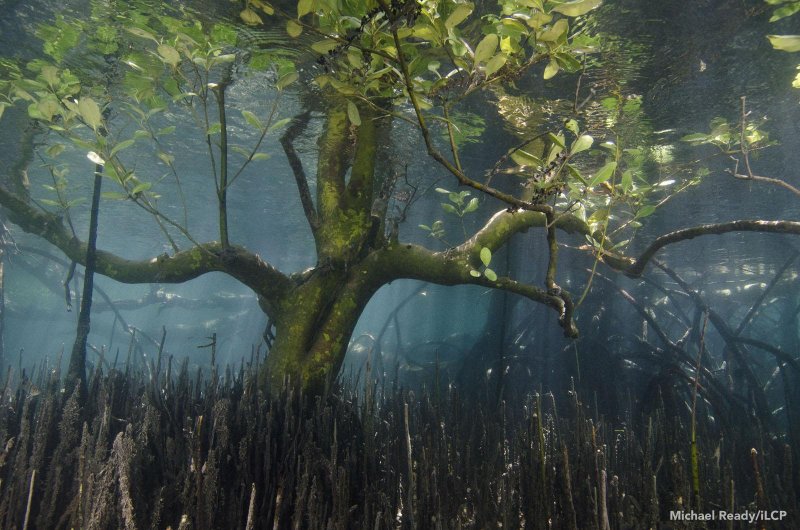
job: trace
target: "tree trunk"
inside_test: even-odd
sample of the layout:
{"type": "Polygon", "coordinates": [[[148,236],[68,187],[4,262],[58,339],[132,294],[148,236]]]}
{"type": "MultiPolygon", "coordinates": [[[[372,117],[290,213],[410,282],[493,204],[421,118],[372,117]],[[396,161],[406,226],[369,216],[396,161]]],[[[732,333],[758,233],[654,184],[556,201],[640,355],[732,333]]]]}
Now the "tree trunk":
{"type": "Polygon", "coordinates": [[[282,387],[286,377],[292,385],[298,385],[307,392],[317,395],[324,393],[338,374],[346,353],[350,338],[360,315],[370,298],[377,288],[364,278],[354,278],[344,270],[316,270],[313,275],[295,288],[275,307],[268,309],[276,328],[276,337],[267,358],[266,371],[270,392],[277,393],[282,387]]]}

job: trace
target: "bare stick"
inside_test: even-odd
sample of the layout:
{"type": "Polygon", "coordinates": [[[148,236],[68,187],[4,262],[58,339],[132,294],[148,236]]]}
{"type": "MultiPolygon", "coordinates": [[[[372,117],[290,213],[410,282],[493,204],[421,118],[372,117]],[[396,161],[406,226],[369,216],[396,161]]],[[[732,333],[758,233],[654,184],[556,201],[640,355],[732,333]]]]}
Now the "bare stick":
{"type": "Polygon", "coordinates": [[[35,482],[36,473],[36,469],[33,469],[31,476],[26,509],[24,521],[22,530],[27,530],[28,526],[31,508],[35,482]]]}
{"type": "Polygon", "coordinates": [[[407,501],[408,519],[412,529],[416,528],[414,521],[414,510],[413,506],[414,488],[414,477],[413,470],[412,449],[409,425],[409,420],[408,403],[404,403],[404,424],[408,471],[408,482],[407,501]]]}

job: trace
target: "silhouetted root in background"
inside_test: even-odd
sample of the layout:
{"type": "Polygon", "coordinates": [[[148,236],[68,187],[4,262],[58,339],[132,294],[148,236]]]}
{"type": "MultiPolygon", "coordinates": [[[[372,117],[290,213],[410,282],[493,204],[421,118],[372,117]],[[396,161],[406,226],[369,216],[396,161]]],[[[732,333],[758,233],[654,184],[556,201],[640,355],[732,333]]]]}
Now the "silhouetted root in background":
{"type": "MultiPolygon", "coordinates": [[[[615,426],[600,418],[589,418],[575,391],[556,411],[556,400],[538,395],[493,407],[446,390],[440,398],[393,389],[366,393],[378,403],[360,402],[361,393],[344,388],[327,400],[312,401],[285,388],[270,399],[257,387],[258,357],[234,372],[189,375],[186,361],[176,373],[156,367],[151,377],[96,370],[90,378],[82,416],[74,390],[61,391],[58,371],[40,370],[36,381],[26,379],[5,388],[0,416],[0,528],[21,528],[26,517],[29,529],[268,528],[476,528],[584,528],[645,528],[669,519],[669,511],[693,506],[688,423],[658,407],[648,418],[628,418],[615,426]]],[[[793,488],[790,450],[754,428],[739,424],[722,438],[698,437],[698,477],[704,505],[738,511],[757,508],[788,510],[784,528],[798,528],[797,496],[793,488]]],[[[705,416],[699,416],[697,429],[704,429],[705,416]]]]}

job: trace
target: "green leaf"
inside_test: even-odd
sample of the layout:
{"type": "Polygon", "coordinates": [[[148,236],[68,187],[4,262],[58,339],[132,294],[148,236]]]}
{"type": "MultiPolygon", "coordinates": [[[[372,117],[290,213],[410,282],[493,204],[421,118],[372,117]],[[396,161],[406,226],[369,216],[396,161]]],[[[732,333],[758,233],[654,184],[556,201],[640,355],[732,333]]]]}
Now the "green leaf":
{"type": "Polygon", "coordinates": [[[567,169],[582,185],[586,186],[590,185],[588,183],[579,170],[570,164],[565,164],[567,169]]]}
{"type": "Polygon", "coordinates": [[[800,11],[800,1],[796,1],[777,9],[773,13],[773,14],[769,20],[769,22],[774,22],[786,17],[790,16],[800,11]]]}
{"type": "Polygon", "coordinates": [[[553,8],[552,11],[561,13],[567,16],[574,17],[582,15],[598,7],[602,3],[601,0],[574,0],[576,1],[567,2],[559,5],[553,8]]]}
{"type": "Polygon", "coordinates": [[[299,74],[296,72],[290,72],[279,79],[276,84],[276,87],[279,91],[284,89],[299,79],[299,74]]]}
{"type": "Polygon", "coordinates": [[[220,122],[216,122],[211,125],[207,130],[207,135],[211,135],[220,133],[221,131],[221,124],[220,122]]]}
{"type": "Polygon", "coordinates": [[[621,181],[620,183],[623,193],[627,193],[631,190],[633,183],[633,173],[631,169],[627,169],[629,170],[624,171],[621,177],[621,181]]]}
{"type": "Polygon", "coordinates": [[[286,30],[289,36],[293,38],[299,37],[302,33],[303,29],[301,25],[294,20],[289,19],[286,25],[286,30]]]}
{"type": "Polygon", "coordinates": [[[637,219],[646,217],[652,214],[656,211],[656,205],[647,205],[638,210],[635,217],[637,219]]]}
{"type": "Polygon", "coordinates": [[[166,63],[175,68],[180,62],[180,55],[178,51],[173,47],[169,45],[165,44],[160,44],[157,48],[157,52],[166,63]]]}
{"type": "Polygon", "coordinates": [[[481,276],[481,272],[477,270],[473,269],[470,270],[470,275],[477,278],[481,276]]]}
{"type": "Polygon", "coordinates": [[[558,134],[548,133],[548,139],[561,148],[565,148],[564,138],[563,134],[558,134]]]}
{"type": "Polygon", "coordinates": [[[157,154],[158,158],[167,165],[170,166],[172,165],[175,159],[175,157],[174,156],[162,151],[157,154]]]}
{"type": "Polygon", "coordinates": [[[482,247],[480,253],[480,259],[484,266],[488,267],[488,266],[491,262],[492,257],[492,253],[490,249],[487,247],[482,247]]]}
{"type": "Polygon", "coordinates": [[[519,149],[510,154],[510,156],[515,163],[521,166],[537,166],[541,164],[540,158],[535,156],[529,152],[523,149],[519,149]]]}
{"type": "Polygon", "coordinates": [[[489,34],[482,39],[475,49],[474,58],[475,63],[483,63],[489,60],[494,54],[497,48],[499,42],[499,38],[497,34],[489,34]]]}
{"type": "Polygon", "coordinates": [[[507,63],[508,57],[505,53],[500,53],[493,56],[486,64],[485,71],[485,75],[489,77],[498,71],[507,63]]]}
{"type": "Polygon", "coordinates": [[[91,127],[96,130],[102,124],[102,115],[99,106],[92,98],[86,97],[82,97],[78,103],[78,112],[83,120],[91,127]]]}
{"type": "Polygon", "coordinates": [[[774,49],[790,52],[796,52],[800,51],[800,35],[768,35],[767,37],[770,41],[774,49]]]}
{"type": "Polygon", "coordinates": [[[562,18],[557,21],[553,26],[541,33],[538,37],[538,41],[549,42],[555,42],[568,32],[569,26],[567,20],[562,18]]]}
{"type": "Polygon", "coordinates": [[[271,125],[268,129],[268,132],[271,132],[284,126],[290,122],[292,118],[285,118],[280,120],[279,120],[271,125]]]}
{"type": "Polygon", "coordinates": [[[259,131],[263,131],[264,127],[262,123],[255,114],[250,111],[244,110],[241,113],[249,125],[259,130],[259,131]]]}
{"type": "Polygon", "coordinates": [[[307,14],[311,12],[313,7],[313,0],[299,0],[297,6],[298,14],[298,18],[300,18],[307,14]]]}
{"type": "Polygon", "coordinates": [[[448,17],[445,22],[445,27],[449,29],[453,28],[465,20],[472,12],[475,6],[471,3],[466,3],[464,4],[459,4],[448,17]]]}
{"type": "Polygon", "coordinates": [[[254,10],[247,8],[240,12],[240,17],[245,24],[250,25],[258,25],[262,24],[262,19],[254,10]]]}
{"type": "Polygon", "coordinates": [[[412,35],[417,38],[429,41],[440,42],[439,34],[435,28],[428,24],[422,23],[418,23],[414,26],[412,35]]]}
{"type": "Polygon", "coordinates": [[[358,108],[352,101],[347,101],[347,114],[349,119],[351,123],[357,126],[361,126],[361,120],[358,108]]]}
{"type": "Polygon", "coordinates": [[[444,194],[448,194],[452,193],[450,191],[440,187],[438,187],[434,189],[436,192],[444,194]]]}
{"type": "Polygon", "coordinates": [[[53,87],[59,84],[58,70],[55,66],[51,65],[46,65],[42,67],[41,73],[41,77],[49,86],[53,87]]]}
{"type": "Polygon", "coordinates": [[[552,59],[545,68],[544,73],[544,79],[547,80],[553,78],[557,74],[560,69],[558,62],[552,59]]]}
{"type": "Polygon", "coordinates": [[[173,126],[169,126],[159,129],[156,134],[157,136],[161,136],[171,134],[175,132],[176,128],[176,126],[172,125],[173,126]]]}
{"type": "Polygon", "coordinates": [[[491,282],[497,281],[498,278],[496,272],[489,268],[484,269],[484,275],[488,280],[493,281],[491,282]]]}
{"type": "Polygon", "coordinates": [[[702,133],[694,133],[682,137],[680,140],[685,142],[694,143],[703,143],[709,141],[710,138],[709,135],[702,133]]]}
{"type": "Polygon", "coordinates": [[[136,195],[148,190],[152,187],[152,183],[150,182],[144,182],[135,186],[131,191],[131,195],[136,195]]]}
{"type": "Polygon", "coordinates": [[[125,30],[135,36],[151,40],[155,42],[159,42],[158,41],[155,36],[151,33],[147,31],[137,27],[129,27],[125,30]]]}
{"type": "Polygon", "coordinates": [[[123,141],[119,143],[113,147],[110,153],[110,157],[114,157],[118,152],[123,150],[134,145],[135,141],[134,139],[129,139],[123,141]]]}
{"type": "Polygon", "coordinates": [[[471,199],[463,211],[464,214],[470,213],[478,209],[479,203],[479,199],[476,197],[471,199]]]}
{"type": "Polygon", "coordinates": [[[589,185],[593,187],[609,180],[613,175],[616,169],[617,164],[615,161],[611,161],[601,168],[595,175],[589,185]]]}
{"type": "Polygon", "coordinates": [[[56,157],[66,149],[64,144],[57,143],[47,148],[45,152],[49,157],[54,158],[56,157]]]}
{"type": "Polygon", "coordinates": [[[592,213],[587,220],[587,224],[593,225],[605,222],[609,218],[610,214],[610,210],[607,208],[600,208],[592,213]]]}
{"type": "Polygon", "coordinates": [[[587,134],[588,135],[583,135],[576,139],[576,141],[572,144],[570,152],[571,155],[574,155],[588,149],[592,146],[593,142],[593,137],[587,134]]]}
{"type": "Polygon", "coordinates": [[[325,39],[316,42],[311,45],[312,50],[320,54],[326,54],[338,46],[339,42],[335,40],[331,39],[325,39]]]}
{"type": "Polygon", "coordinates": [[[251,160],[266,160],[268,159],[272,156],[266,153],[255,153],[251,158],[251,160]]]}
{"type": "Polygon", "coordinates": [[[579,125],[577,121],[573,119],[570,119],[565,122],[565,128],[571,132],[576,136],[580,135],[579,134],[579,125]]]}
{"type": "Polygon", "coordinates": [[[234,146],[230,146],[230,149],[248,159],[250,158],[251,154],[251,152],[241,146],[233,145],[234,146]]]}
{"type": "Polygon", "coordinates": [[[458,213],[456,209],[452,204],[446,203],[441,203],[441,206],[445,212],[456,215],[458,215],[458,213]]]}

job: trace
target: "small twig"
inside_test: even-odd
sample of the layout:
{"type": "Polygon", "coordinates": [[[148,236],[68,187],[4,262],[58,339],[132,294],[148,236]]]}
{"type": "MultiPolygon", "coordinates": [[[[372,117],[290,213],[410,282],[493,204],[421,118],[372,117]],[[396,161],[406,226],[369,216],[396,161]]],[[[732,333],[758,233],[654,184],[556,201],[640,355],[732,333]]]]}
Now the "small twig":
{"type": "Polygon", "coordinates": [[[741,101],[740,140],[739,151],[745,167],[745,174],[738,173],[740,159],[730,156],[735,162],[734,170],[727,170],[734,178],[753,181],[762,182],[779,186],[784,188],[796,195],[800,198],[800,189],[799,189],[780,179],[756,175],[753,172],[750,162],[749,156],[750,150],[746,139],[747,117],[751,114],[746,109],[746,97],[742,96],[741,101]]]}

